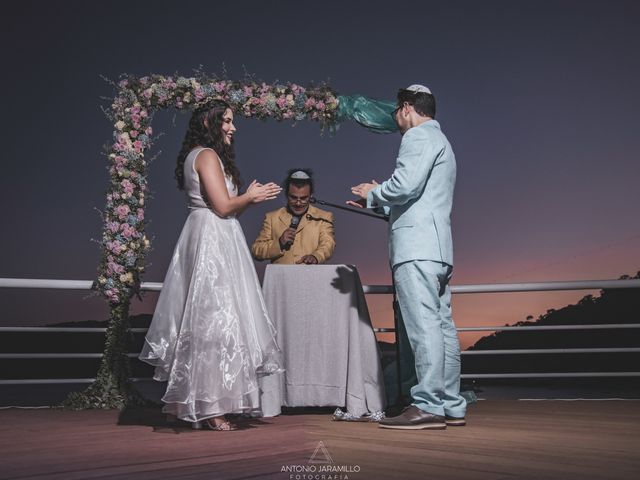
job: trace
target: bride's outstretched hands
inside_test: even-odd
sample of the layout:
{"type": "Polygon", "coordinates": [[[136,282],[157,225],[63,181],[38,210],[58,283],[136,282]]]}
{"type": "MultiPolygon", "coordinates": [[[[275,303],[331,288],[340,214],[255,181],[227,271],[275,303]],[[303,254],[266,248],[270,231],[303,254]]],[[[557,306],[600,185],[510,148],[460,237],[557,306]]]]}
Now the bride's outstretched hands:
{"type": "Polygon", "coordinates": [[[258,182],[254,179],[248,187],[246,193],[250,198],[252,203],[259,203],[264,201],[269,200],[275,199],[278,194],[282,191],[282,188],[278,185],[272,182],[266,184],[262,184],[258,182]]]}

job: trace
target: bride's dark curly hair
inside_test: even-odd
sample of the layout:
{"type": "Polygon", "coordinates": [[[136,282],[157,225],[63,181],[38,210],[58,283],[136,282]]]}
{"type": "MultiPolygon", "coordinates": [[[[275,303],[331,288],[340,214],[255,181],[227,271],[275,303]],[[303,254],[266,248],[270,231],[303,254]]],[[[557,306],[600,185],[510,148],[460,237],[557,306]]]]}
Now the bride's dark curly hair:
{"type": "Polygon", "coordinates": [[[193,113],[178,156],[175,174],[179,189],[184,190],[184,165],[187,155],[197,146],[212,148],[221,159],[225,174],[231,178],[234,185],[239,189],[241,184],[240,173],[235,163],[235,153],[232,140],[230,145],[224,142],[224,136],[222,132],[223,116],[230,107],[227,103],[221,100],[214,100],[197,109],[193,113]]]}

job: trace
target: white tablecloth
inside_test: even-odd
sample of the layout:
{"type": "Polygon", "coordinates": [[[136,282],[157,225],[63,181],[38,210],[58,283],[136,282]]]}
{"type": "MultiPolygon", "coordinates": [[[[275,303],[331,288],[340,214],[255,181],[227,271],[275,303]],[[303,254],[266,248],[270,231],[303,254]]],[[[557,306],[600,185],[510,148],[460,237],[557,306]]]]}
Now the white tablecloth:
{"type": "Polygon", "coordinates": [[[386,402],[380,357],[358,273],[355,267],[343,265],[269,265],[266,269],[263,285],[263,292],[268,311],[276,326],[278,342],[283,352],[285,373],[262,378],[261,393],[263,416],[275,416],[281,412],[281,406],[295,407],[306,406],[334,406],[345,407],[349,413],[358,416],[368,412],[383,410],[386,402]]]}

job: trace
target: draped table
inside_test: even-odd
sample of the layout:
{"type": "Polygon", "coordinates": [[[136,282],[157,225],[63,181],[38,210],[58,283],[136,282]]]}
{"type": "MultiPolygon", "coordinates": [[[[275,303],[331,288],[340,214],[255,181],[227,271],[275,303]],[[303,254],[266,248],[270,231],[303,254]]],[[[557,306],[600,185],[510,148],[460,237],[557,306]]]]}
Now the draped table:
{"type": "Polygon", "coordinates": [[[386,403],[380,357],[358,272],[354,266],[340,265],[272,265],[266,267],[263,285],[263,293],[268,312],[276,327],[278,343],[283,353],[285,373],[261,378],[261,401],[263,415],[267,417],[281,414],[281,407],[328,406],[346,407],[348,413],[357,416],[370,412],[383,410],[386,403]]]}

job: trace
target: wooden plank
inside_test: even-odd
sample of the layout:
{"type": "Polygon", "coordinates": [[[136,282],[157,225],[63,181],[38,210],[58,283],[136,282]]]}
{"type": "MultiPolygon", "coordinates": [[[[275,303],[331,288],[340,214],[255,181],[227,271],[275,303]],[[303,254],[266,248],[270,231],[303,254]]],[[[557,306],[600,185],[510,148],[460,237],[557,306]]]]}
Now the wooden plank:
{"type": "Polygon", "coordinates": [[[360,465],[363,478],[435,478],[439,479],[534,478],[582,479],[587,478],[637,478],[640,468],[640,402],[535,402],[491,401],[471,406],[467,427],[449,428],[444,431],[397,431],[377,428],[368,424],[328,424],[317,419],[310,421],[309,430],[312,438],[323,441],[336,463],[360,465]]]}
{"type": "Polygon", "coordinates": [[[194,431],[186,426],[167,423],[158,410],[108,411],[0,410],[0,479],[154,479],[218,479],[263,478],[287,480],[304,480],[303,473],[282,472],[283,468],[315,469],[318,476],[324,464],[308,463],[311,456],[321,440],[333,461],[330,467],[347,469],[346,473],[334,473],[333,480],[393,478],[412,479],[485,479],[508,478],[595,479],[636,478],[640,469],[640,402],[549,402],[484,401],[470,407],[467,426],[438,431],[397,431],[382,429],[371,423],[332,422],[327,414],[284,415],[276,418],[243,420],[241,430],[233,432],[194,431]]]}

